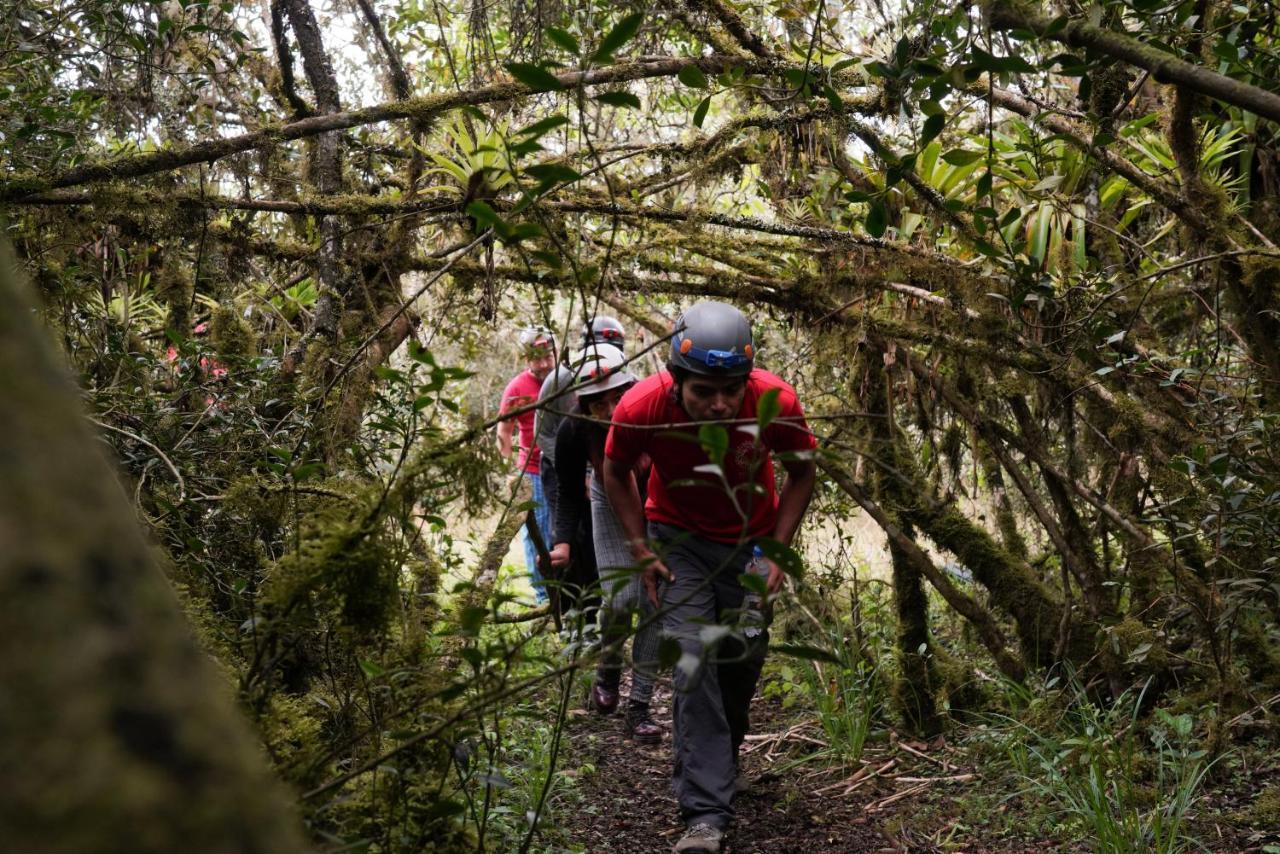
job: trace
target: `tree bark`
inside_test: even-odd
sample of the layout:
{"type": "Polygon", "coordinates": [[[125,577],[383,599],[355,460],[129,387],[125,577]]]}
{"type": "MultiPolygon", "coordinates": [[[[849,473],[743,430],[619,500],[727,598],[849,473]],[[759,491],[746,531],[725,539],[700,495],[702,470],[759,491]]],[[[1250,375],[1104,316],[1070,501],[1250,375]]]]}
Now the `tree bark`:
{"type": "Polygon", "coordinates": [[[261,746],[237,711],[229,688],[191,635],[154,552],[141,533],[127,499],[80,410],[77,391],[35,321],[36,311],[16,280],[8,247],[0,247],[0,484],[0,635],[7,639],[0,660],[0,728],[5,734],[0,752],[0,821],[9,850],[55,852],[114,850],[209,852],[291,852],[305,849],[289,798],[267,771],[261,746]]]}
{"type": "Polygon", "coordinates": [[[1069,46],[1088,49],[1150,71],[1157,81],[1177,83],[1189,89],[1276,121],[1280,121],[1280,95],[1227,77],[1209,69],[1192,64],[1129,36],[1075,19],[1055,28],[1052,19],[1001,0],[990,7],[990,22],[996,30],[1024,29],[1069,46]]]}

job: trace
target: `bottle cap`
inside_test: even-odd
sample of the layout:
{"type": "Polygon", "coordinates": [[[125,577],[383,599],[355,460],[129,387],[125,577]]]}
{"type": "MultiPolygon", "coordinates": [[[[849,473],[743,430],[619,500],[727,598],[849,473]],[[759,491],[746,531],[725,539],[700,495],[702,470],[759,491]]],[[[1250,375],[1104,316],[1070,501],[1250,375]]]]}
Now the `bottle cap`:
{"type": "Polygon", "coordinates": [[[757,545],[753,547],[753,557],[758,558],[763,557],[764,553],[761,547],[757,545]]]}

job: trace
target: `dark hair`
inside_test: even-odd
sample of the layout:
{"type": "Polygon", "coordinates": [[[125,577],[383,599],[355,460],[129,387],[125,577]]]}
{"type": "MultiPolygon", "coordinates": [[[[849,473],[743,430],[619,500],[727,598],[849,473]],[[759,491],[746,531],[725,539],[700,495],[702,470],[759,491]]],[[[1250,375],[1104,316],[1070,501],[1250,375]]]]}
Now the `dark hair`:
{"type": "Polygon", "coordinates": [[[667,369],[671,376],[673,383],[670,392],[672,402],[678,406],[682,405],[682,398],[681,391],[683,383],[689,378],[694,375],[692,371],[682,366],[667,362],[667,369]]]}
{"type": "MultiPolygon", "coordinates": [[[[577,396],[580,410],[581,412],[586,413],[590,404],[610,393],[617,388],[599,392],[587,394],[579,392],[577,396]]],[[[636,384],[634,381],[619,387],[625,390],[629,389],[636,384]]]]}
{"type": "Polygon", "coordinates": [[[667,368],[673,379],[676,385],[680,385],[686,380],[693,375],[692,371],[685,367],[668,362],[667,368]]]}

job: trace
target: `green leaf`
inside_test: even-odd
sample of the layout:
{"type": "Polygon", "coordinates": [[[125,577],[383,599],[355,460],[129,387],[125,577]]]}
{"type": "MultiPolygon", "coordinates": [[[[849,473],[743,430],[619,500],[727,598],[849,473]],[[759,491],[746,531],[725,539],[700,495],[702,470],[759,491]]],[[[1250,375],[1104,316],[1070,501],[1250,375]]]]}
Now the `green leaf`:
{"type": "Polygon", "coordinates": [[[544,228],[537,223],[531,222],[524,222],[518,224],[511,228],[503,236],[504,242],[511,243],[516,243],[528,239],[544,236],[546,232],[544,228]]]}
{"type": "Polygon", "coordinates": [[[872,237],[879,238],[883,236],[887,228],[887,211],[882,200],[878,199],[872,203],[864,222],[867,233],[872,237]]]}
{"type": "Polygon", "coordinates": [[[834,111],[838,113],[843,112],[844,108],[844,104],[843,100],[835,89],[829,85],[823,86],[823,94],[834,111]]]}
{"type": "Polygon", "coordinates": [[[531,254],[535,259],[553,270],[560,270],[563,264],[559,256],[554,253],[543,250],[534,250],[531,254]]]}
{"type": "Polygon", "coordinates": [[[723,466],[723,462],[728,449],[729,442],[727,429],[717,424],[703,424],[699,430],[699,441],[711,461],[718,466],[723,466]]]}
{"type": "Polygon", "coordinates": [[[757,425],[761,431],[767,428],[780,413],[781,409],[779,401],[780,389],[776,388],[770,388],[760,398],[757,404],[757,425]]]}
{"type": "Polygon", "coordinates": [[[944,114],[936,114],[930,116],[925,122],[922,130],[921,139],[921,143],[925,144],[938,136],[945,126],[946,118],[944,114]]]}
{"type": "Polygon", "coordinates": [[[639,30],[643,22],[643,13],[635,13],[624,18],[603,38],[598,48],[591,58],[593,62],[602,64],[611,62],[615,52],[634,37],[639,30]]]}
{"type": "Polygon", "coordinates": [[[610,106],[622,108],[641,109],[641,104],[640,99],[635,95],[629,92],[621,91],[607,92],[595,97],[595,100],[610,106]]]}
{"type": "Polygon", "coordinates": [[[702,70],[695,65],[686,65],[677,73],[677,79],[686,86],[697,89],[705,89],[709,87],[709,82],[702,70]]]}
{"type": "Polygon", "coordinates": [[[559,164],[537,164],[527,167],[524,171],[541,182],[550,184],[574,182],[582,178],[581,174],[572,168],[559,164]]]}
{"type": "Polygon", "coordinates": [[[554,129],[569,123],[569,119],[563,114],[556,114],[543,119],[516,132],[514,136],[535,139],[554,129]]]}
{"type": "Polygon", "coordinates": [[[710,106],[711,96],[707,96],[701,100],[695,109],[692,117],[692,121],[695,126],[701,128],[704,122],[710,106]]]}
{"type": "Polygon", "coordinates": [[[942,160],[947,163],[954,166],[965,166],[982,159],[986,156],[986,152],[960,149],[952,149],[942,155],[942,160]]]}
{"type": "Polygon", "coordinates": [[[488,615],[487,608],[480,606],[468,606],[462,610],[458,617],[459,625],[463,632],[469,634],[473,634],[477,632],[484,623],[488,615]]]}
{"type": "Polygon", "coordinates": [[[840,664],[839,658],[829,651],[821,648],[804,644],[770,643],[770,651],[783,655],[804,660],[813,660],[836,664],[840,664]]]}
{"type": "Polygon", "coordinates": [[[292,478],[296,482],[301,483],[320,475],[324,472],[324,467],[322,463],[316,462],[310,462],[294,467],[291,471],[292,478]]]}
{"type": "Polygon", "coordinates": [[[811,75],[805,70],[801,69],[788,69],[783,72],[783,77],[789,85],[793,87],[799,92],[807,92],[813,79],[811,75]]]}
{"type": "Polygon", "coordinates": [[[376,678],[386,673],[376,662],[360,659],[358,662],[360,668],[368,678],[376,678]]]}
{"type": "Polygon", "coordinates": [[[578,41],[573,35],[562,29],[553,27],[549,27],[546,31],[548,37],[556,44],[571,54],[578,55],[581,53],[581,47],[578,41]]]}
{"type": "Polygon", "coordinates": [[[481,201],[473,201],[466,207],[466,214],[476,221],[481,228],[492,227],[496,229],[502,221],[495,210],[488,203],[481,201]]]}
{"type": "Polygon", "coordinates": [[[990,195],[993,183],[993,176],[989,168],[978,180],[975,187],[975,194],[977,198],[982,198],[990,195]]]}
{"type": "Polygon", "coordinates": [[[798,552],[776,540],[767,537],[758,540],[756,544],[767,558],[775,562],[786,574],[799,580],[803,578],[804,572],[803,560],[798,552]]]}
{"type": "Polygon", "coordinates": [[[555,91],[563,88],[559,80],[542,66],[530,63],[513,62],[503,65],[514,79],[528,87],[534,92],[555,91]]]}

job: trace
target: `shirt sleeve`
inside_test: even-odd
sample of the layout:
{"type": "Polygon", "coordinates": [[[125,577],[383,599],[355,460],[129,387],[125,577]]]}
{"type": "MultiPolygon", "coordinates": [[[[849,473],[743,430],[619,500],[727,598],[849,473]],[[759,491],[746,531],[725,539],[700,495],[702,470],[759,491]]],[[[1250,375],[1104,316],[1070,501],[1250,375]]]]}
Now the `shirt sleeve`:
{"type": "Polygon", "coordinates": [[[641,423],[629,401],[624,398],[615,410],[612,419],[612,423],[606,441],[604,453],[606,458],[630,469],[646,451],[649,431],[637,426],[641,423]]]}
{"type": "Polygon", "coordinates": [[[556,433],[554,458],[556,494],[552,502],[554,525],[554,544],[571,542],[589,502],[585,488],[588,452],[584,432],[581,423],[567,416],[561,423],[556,433]]]}
{"type": "MultiPolygon", "coordinates": [[[[535,412],[535,443],[542,449],[544,457],[554,458],[556,452],[554,447],[556,432],[560,422],[559,414],[553,412],[549,406],[540,406],[535,412]]],[[[541,405],[559,389],[559,367],[550,373],[543,383],[539,393],[538,400],[541,405]]]]}
{"type": "Polygon", "coordinates": [[[519,391],[518,384],[519,376],[509,382],[502,393],[499,410],[499,415],[504,415],[512,409],[516,408],[516,400],[522,396],[519,391]]]}
{"type": "Polygon", "coordinates": [[[779,397],[780,411],[778,415],[766,430],[766,443],[773,452],[786,453],[814,450],[817,446],[816,438],[806,421],[804,412],[795,393],[789,389],[784,389],[779,397]]]}

